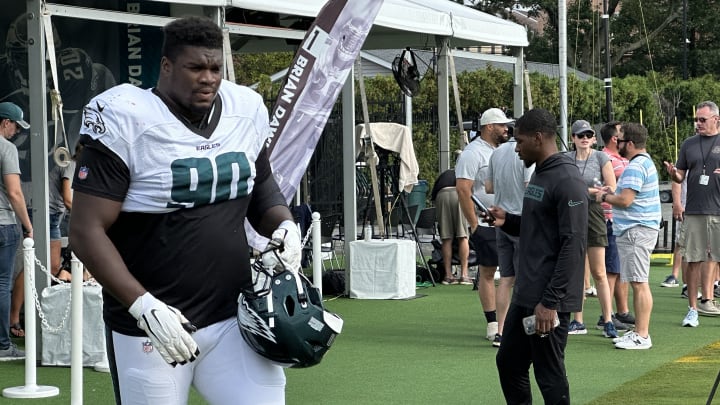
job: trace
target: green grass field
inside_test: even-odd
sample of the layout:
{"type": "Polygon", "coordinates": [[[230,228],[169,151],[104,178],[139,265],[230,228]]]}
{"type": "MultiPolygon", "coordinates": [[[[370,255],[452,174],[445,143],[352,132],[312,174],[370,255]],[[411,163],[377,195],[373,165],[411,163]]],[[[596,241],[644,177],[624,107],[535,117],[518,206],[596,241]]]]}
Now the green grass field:
{"type": "MultiPolygon", "coordinates": [[[[287,404],[504,404],[493,359],[496,351],[484,337],[485,323],[476,293],[467,286],[439,286],[417,289],[422,297],[410,300],[359,300],[339,298],[326,301],[327,308],[342,315],[345,320],[343,333],[320,365],[309,369],[291,369],[287,371],[287,404]]],[[[705,404],[720,367],[718,335],[720,331],[720,318],[701,317],[699,328],[682,328],[680,323],[687,310],[687,301],[680,298],[680,288],[660,288],[659,284],[671,268],[656,262],[650,275],[654,299],[651,333],[654,346],[649,350],[633,351],[617,350],[594,326],[600,313],[596,298],[587,298],[585,318],[589,334],[569,336],[566,362],[573,404],[641,403],[646,404],[705,404]]],[[[38,384],[58,386],[61,392],[59,397],[23,401],[28,403],[65,404],[70,401],[70,368],[38,367],[38,384]]],[[[112,391],[109,375],[85,369],[84,399],[87,404],[112,404],[112,391]]],[[[0,363],[0,389],[24,384],[23,362],[0,363]]],[[[0,405],[21,402],[0,397],[0,405]]],[[[204,404],[197,395],[193,395],[190,404],[204,404]]],[[[539,392],[535,391],[536,403],[543,403],[539,392]]]]}

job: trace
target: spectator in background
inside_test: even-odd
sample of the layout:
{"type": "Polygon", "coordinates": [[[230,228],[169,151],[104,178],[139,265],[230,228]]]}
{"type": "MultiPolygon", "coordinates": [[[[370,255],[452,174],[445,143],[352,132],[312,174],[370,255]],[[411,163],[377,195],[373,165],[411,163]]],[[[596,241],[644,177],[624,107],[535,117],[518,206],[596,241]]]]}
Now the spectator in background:
{"type": "Polygon", "coordinates": [[[19,218],[23,231],[23,236],[33,238],[33,227],[27,212],[25,198],[20,186],[20,172],[17,148],[8,140],[19,132],[20,128],[29,129],[29,125],[23,118],[23,112],[16,104],[9,102],[2,102],[0,106],[0,167],[2,167],[2,187],[0,187],[0,360],[9,360],[24,359],[25,353],[12,343],[9,336],[10,325],[9,318],[11,302],[11,289],[15,266],[15,257],[20,238],[17,223],[19,218]]]}
{"type": "Polygon", "coordinates": [[[494,203],[494,196],[485,192],[485,183],[489,161],[494,150],[508,139],[508,123],[513,122],[499,108],[490,108],[483,113],[480,119],[480,133],[465,148],[459,157],[455,168],[456,180],[456,188],[463,213],[469,224],[471,233],[470,241],[477,255],[479,265],[478,284],[478,293],[487,323],[486,336],[488,340],[493,341],[498,331],[495,284],[494,276],[499,263],[497,254],[496,233],[494,229],[486,224],[479,223],[474,204],[471,198],[473,194],[488,207],[494,203]]]}
{"type": "MultiPolygon", "coordinates": [[[[676,228],[675,243],[673,255],[673,263],[671,272],[660,285],[662,287],[673,288],[679,286],[680,274],[682,270],[682,279],[685,280],[685,274],[687,263],[684,258],[683,249],[684,232],[683,227],[684,209],[686,197],[687,183],[685,178],[681,184],[674,182],[671,183],[672,209],[673,221],[675,221],[676,228]]],[[[684,298],[686,298],[687,286],[685,283],[680,295],[685,294],[684,298]]]]}
{"type": "MultiPolygon", "coordinates": [[[[617,338],[617,328],[612,319],[612,312],[611,293],[608,282],[605,266],[605,248],[608,244],[606,227],[606,223],[600,203],[592,199],[588,201],[588,219],[587,252],[585,263],[585,268],[589,268],[596,285],[598,298],[602,312],[601,319],[598,324],[602,326],[604,336],[610,338],[617,338]]],[[[576,164],[592,198],[599,183],[613,191],[616,185],[616,181],[611,162],[607,155],[592,148],[596,141],[595,132],[586,120],[577,120],[572,125],[572,136],[575,150],[568,154],[576,164]]],[[[583,322],[583,315],[581,311],[575,313],[575,318],[569,327],[569,334],[586,334],[587,330],[583,322]]]]}
{"type": "MultiPolygon", "coordinates": [[[[493,153],[490,159],[485,187],[486,192],[495,196],[494,205],[511,214],[520,215],[522,208],[525,189],[534,171],[534,163],[527,168],[515,151],[516,145],[515,137],[511,137],[508,142],[499,146],[493,153]]],[[[496,293],[498,331],[493,341],[493,346],[500,348],[504,322],[510,302],[511,293],[515,278],[515,273],[519,265],[519,237],[510,235],[500,228],[496,228],[497,245],[500,273],[500,278],[496,293]]],[[[509,125],[509,132],[513,128],[509,125]]]]}
{"type": "Polygon", "coordinates": [[[51,271],[54,276],[62,281],[71,281],[71,275],[66,269],[62,268],[62,260],[61,256],[62,244],[62,236],[60,226],[65,215],[71,211],[72,207],[72,179],[75,169],[75,160],[82,147],[79,143],[75,149],[75,156],[70,160],[66,166],[55,165],[51,170],[48,177],[49,185],[49,218],[50,240],[50,249],[51,271]]]}
{"type": "Polygon", "coordinates": [[[687,177],[687,197],[684,216],[685,234],[685,258],[688,263],[685,280],[688,286],[689,309],[686,318],[691,317],[695,311],[701,315],[715,316],[720,315],[720,311],[713,299],[714,295],[713,286],[716,264],[720,259],[720,229],[717,225],[720,221],[720,146],[718,132],[720,121],[718,105],[711,101],[704,101],[697,105],[695,122],[696,134],[683,141],[678,157],[677,166],[669,162],[663,162],[672,181],[680,183],[687,177]],[[702,297],[699,304],[695,292],[702,284],[702,297]]]}
{"type": "MultiPolygon", "coordinates": [[[[628,283],[620,282],[620,260],[616,243],[616,237],[613,232],[612,206],[606,203],[601,203],[605,217],[607,237],[608,243],[605,249],[605,264],[610,294],[615,296],[616,312],[613,316],[613,320],[620,321],[615,323],[616,329],[622,330],[623,325],[630,327],[635,324],[635,319],[629,309],[628,302],[628,283]]],[[[612,121],[603,125],[600,131],[604,146],[602,151],[609,156],[616,181],[630,162],[626,159],[619,154],[617,141],[621,127],[621,123],[617,121],[612,121]]]]}
{"type": "Polygon", "coordinates": [[[625,123],[622,127],[620,136],[617,141],[620,146],[620,155],[627,158],[631,161],[620,177],[615,194],[609,186],[596,189],[595,196],[597,202],[607,202],[613,206],[615,221],[613,225],[620,257],[621,281],[630,283],[633,290],[633,300],[636,318],[635,330],[613,340],[617,349],[648,349],[653,347],[649,331],[653,300],[648,281],[650,268],[650,256],[656,244],[662,215],[659,194],[658,176],[653,160],[646,151],[647,129],[640,124],[634,123],[625,123]]]}
{"type": "Polygon", "coordinates": [[[445,274],[442,284],[456,284],[471,285],[472,283],[468,275],[468,259],[469,255],[468,226],[459,204],[457,191],[455,185],[456,178],[454,169],[449,169],[442,173],[436,180],[430,196],[435,203],[437,211],[437,218],[440,237],[442,241],[442,255],[445,274]],[[456,279],[452,272],[453,247],[454,241],[457,241],[457,254],[461,269],[460,278],[456,279]]]}

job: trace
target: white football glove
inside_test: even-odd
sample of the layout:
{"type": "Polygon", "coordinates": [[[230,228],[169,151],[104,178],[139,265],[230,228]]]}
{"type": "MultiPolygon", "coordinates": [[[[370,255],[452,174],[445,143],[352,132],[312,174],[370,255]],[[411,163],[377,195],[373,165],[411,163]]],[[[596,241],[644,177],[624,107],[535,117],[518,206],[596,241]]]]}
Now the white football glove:
{"type": "Polygon", "coordinates": [[[138,327],[146,332],[153,346],[160,353],[164,360],[174,367],[178,364],[183,364],[194,361],[199,354],[199,348],[189,332],[194,332],[198,329],[188,321],[176,308],[169,306],[158,300],[147,291],[145,294],[137,298],[129,308],[129,312],[137,321],[138,327]]]}
{"type": "Polygon", "coordinates": [[[273,269],[280,264],[278,261],[278,256],[287,270],[297,273],[300,271],[302,251],[301,246],[301,238],[298,226],[292,221],[284,220],[272,234],[271,240],[265,250],[271,249],[273,246],[277,246],[281,241],[282,245],[279,249],[269,251],[263,255],[262,259],[264,267],[273,269]]]}

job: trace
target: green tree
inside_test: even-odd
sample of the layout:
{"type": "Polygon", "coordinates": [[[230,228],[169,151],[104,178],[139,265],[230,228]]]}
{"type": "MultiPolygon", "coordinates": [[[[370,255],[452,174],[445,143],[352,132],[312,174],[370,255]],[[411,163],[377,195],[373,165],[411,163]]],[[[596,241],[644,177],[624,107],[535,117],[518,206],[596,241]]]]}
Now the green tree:
{"type": "Polygon", "coordinates": [[[289,67],[292,61],[294,55],[290,52],[275,52],[271,53],[267,53],[249,54],[251,53],[234,54],[233,59],[234,69],[237,83],[248,86],[259,82],[266,78],[266,84],[269,83],[269,76],[289,67]]]}
{"type": "MultiPolygon", "coordinates": [[[[720,0],[706,0],[700,3],[687,0],[657,0],[653,1],[629,0],[607,0],[611,42],[610,51],[612,75],[618,77],[629,75],[644,75],[646,71],[652,70],[682,76],[685,72],[690,77],[699,77],[706,74],[717,74],[720,69],[720,14],[709,10],[720,9],[720,0]],[[683,4],[687,6],[686,25],[683,21],[683,4]],[[687,58],[683,55],[686,39],[688,48],[687,58]],[[683,60],[687,60],[687,69],[684,68],[683,60]]],[[[602,10],[593,8],[591,0],[567,0],[567,65],[600,78],[605,74],[605,25],[601,17],[602,10]]],[[[539,62],[558,63],[558,0],[519,1],[515,0],[477,0],[474,9],[517,22],[519,20],[508,11],[519,4],[526,10],[530,17],[541,18],[547,23],[543,34],[528,31],[529,45],[525,52],[528,60],[539,62]]],[[[452,0],[462,4],[463,0],[452,0]]]]}

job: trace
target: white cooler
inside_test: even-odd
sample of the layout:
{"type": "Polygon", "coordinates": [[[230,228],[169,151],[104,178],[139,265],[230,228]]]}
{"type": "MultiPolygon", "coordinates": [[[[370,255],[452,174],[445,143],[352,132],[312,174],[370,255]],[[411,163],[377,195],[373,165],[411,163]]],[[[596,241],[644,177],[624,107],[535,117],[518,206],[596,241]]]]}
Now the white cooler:
{"type": "Polygon", "coordinates": [[[415,297],[416,277],[415,242],[410,240],[386,239],[387,240],[354,241],[349,243],[350,249],[349,298],[368,299],[405,299],[415,297]]]}

